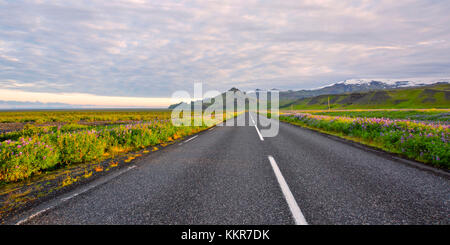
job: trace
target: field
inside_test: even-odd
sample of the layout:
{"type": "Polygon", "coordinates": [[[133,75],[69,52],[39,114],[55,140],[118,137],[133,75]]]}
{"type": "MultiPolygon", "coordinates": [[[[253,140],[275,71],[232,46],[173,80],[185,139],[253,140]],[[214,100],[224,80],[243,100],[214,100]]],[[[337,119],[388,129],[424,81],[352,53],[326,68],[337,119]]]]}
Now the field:
{"type": "Polygon", "coordinates": [[[141,109],[143,110],[47,110],[25,111],[4,111],[0,112],[0,123],[32,122],[34,123],[57,122],[81,122],[108,121],[112,122],[119,121],[150,121],[156,119],[164,119],[170,117],[170,110],[147,110],[141,109]]]}
{"type": "Polygon", "coordinates": [[[448,143],[450,139],[450,126],[448,123],[448,111],[427,110],[397,111],[393,110],[385,111],[380,110],[374,111],[360,111],[333,111],[329,112],[321,111],[313,111],[309,113],[300,112],[294,113],[287,113],[280,116],[280,120],[305,127],[332,134],[375,147],[404,156],[408,158],[448,169],[450,168],[450,151],[448,143]],[[411,120],[411,118],[422,119],[426,121],[411,120]]]}
{"type": "Polygon", "coordinates": [[[163,144],[200,131],[207,128],[207,125],[197,126],[187,126],[175,127],[170,120],[171,112],[159,110],[142,110],[130,111],[126,110],[112,111],[36,111],[0,112],[0,120],[3,124],[14,123],[23,123],[23,129],[7,132],[0,134],[0,183],[18,181],[43,172],[79,163],[96,162],[128,152],[159,144],[163,144]],[[61,122],[57,126],[49,122],[61,122]],[[86,122],[101,122],[99,123],[86,124],[86,122]]]}
{"type": "Polygon", "coordinates": [[[328,111],[312,111],[311,114],[319,115],[336,116],[341,116],[355,118],[360,117],[377,118],[401,119],[422,121],[439,122],[450,124],[450,110],[446,109],[435,109],[433,110],[360,110],[340,111],[336,110],[328,111]]]}

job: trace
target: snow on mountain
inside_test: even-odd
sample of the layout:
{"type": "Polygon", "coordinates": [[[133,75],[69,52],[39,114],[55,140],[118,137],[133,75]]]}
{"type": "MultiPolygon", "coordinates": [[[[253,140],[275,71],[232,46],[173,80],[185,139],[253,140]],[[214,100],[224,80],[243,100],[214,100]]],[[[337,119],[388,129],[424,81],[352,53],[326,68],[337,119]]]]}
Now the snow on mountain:
{"type": "Polygon", "coordinates": [[[289,100],[293,100],[327,94],[340,94],[345,93],[364,92],[378,90],[393,89],[406,87],[421,86],[429,85],[439,83],[450,83],[450,79],[444,78],[431,79],[429,78],[409,78],[407,79],[351,79],[335,83],[317,88],[308,90],[303,89],[295,91],[290,90],[288,91],[282,91],[280,94],[280,99],[289,100]]]}
{"type": "Polygon", "coordinates": [[[387,85],[387,87],[403,87],[420,86],[438,83],[439,82],[444,82],[449,83],[450,79],[446,79],[438,78],[440,79],[414,78],[410,78],[406,79],[352,79],[346,80],[329,85],[327,86],[332,86],[336,84],[353,85],[369,85],[372,83],[381,83],[387,85]]]}

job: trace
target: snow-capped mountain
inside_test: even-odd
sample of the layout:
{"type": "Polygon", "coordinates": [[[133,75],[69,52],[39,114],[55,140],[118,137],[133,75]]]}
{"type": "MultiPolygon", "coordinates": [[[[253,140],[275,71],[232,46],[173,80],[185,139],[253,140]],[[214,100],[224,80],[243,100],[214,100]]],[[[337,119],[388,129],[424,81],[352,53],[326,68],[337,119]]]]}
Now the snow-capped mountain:
{"type": "Polygon", "coordinates": [[[419,86],[423,86],[438,83],[449,83],[450,79],[432,79],[416,78],[411,79],[352,79],[346,80],[339,82],[326,86],[327,87],[337,84],[364,86],[371,85],[381,85],[386,87],[384,88],[395,88],[404,87],[419,86]]]}
{"type": "Polygon", "coordinates": [[[450,79],[441,79],[443,78],[435,79],[431,79],[415,78],[413,79],[351,79],[334,83],[332,84],[309,90],[288,91],[284,91],[280,92],[280,100],[292,100],[316,96],[326,94],[337,94],[353,92],[363,92],[376,90],[391,89],[418,86],[423,86],[430,85],[438,83],[450,83],[450,79]]]}

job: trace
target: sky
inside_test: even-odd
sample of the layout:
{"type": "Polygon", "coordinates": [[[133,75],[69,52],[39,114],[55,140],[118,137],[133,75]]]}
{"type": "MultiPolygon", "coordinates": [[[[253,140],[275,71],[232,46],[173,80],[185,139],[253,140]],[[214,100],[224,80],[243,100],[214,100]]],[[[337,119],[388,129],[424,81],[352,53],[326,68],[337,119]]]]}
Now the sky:
{"type": "Polygon", "coordinates": [[[184,90],[192,93],[194,83],[203,82],[203,89],[224,91],[234,86],[244,90],[265,89],[304,89],[315,88],[346,79],[375,78],[405,78],[450,77],[450,2],[437,0],[382,0],[370,1],[366,0],[348,1],[339,0],[227,1],[112,0],[10,1],[0,0],[0,108],[20,102],[47,103],[60,103],[77,106],[120,107],[164,107],[171,103],[170,97],[175,91],[184,90]]]}

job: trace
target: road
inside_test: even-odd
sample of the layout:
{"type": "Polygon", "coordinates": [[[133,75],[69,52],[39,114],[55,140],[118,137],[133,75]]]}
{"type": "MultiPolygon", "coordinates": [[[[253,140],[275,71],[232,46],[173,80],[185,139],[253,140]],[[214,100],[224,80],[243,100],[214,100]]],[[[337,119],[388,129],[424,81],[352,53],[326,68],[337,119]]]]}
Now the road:
{"type": "Polygon", "coordinates": [[[217,127],[135,161],[131,167],[88,188],[75,190],[50,204],[43,204],[22,220],[20,224],[450,224],[450,183],[448,175],[437,174],[432,171],[426,171],[415,167],[296,126],[281,123],[278,136],[261,140],[255,126],[217,127]]]}

